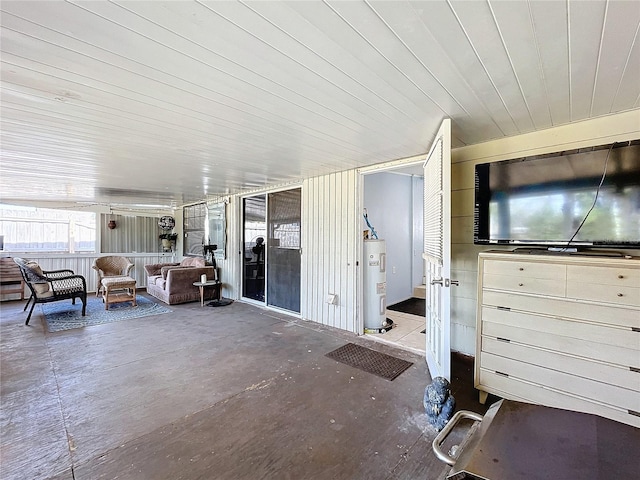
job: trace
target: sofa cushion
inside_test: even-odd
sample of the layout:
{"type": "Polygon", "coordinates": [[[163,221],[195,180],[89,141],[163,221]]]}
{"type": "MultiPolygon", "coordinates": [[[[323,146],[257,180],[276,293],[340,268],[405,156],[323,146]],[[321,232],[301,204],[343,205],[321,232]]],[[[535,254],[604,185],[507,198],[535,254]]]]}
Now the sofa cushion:
{"type": "Polygon", "coordinates": [[[162,278],[161,275],[152,275],[154,276],[149,276],[147,279],[147,284],[150,285],[156,285],[157,280],[160,278],[162,278]]]}
{"type": "Polygon", "coordinates": [[[204,267],[206,266],[205,259],[202,257],[186,257],[181,261],[180,265],[184,267],[188,266],[191,267],[204,267]]]}
{"type": "Polygon", "coordinates": [[[167,279],[167,273],[171,270],[177,269],[194,268],[196,267],[191,266],[184,266],[181,265],[177,266],[166,266],[161,268],[161,275],[163,279],[167,279]]]}

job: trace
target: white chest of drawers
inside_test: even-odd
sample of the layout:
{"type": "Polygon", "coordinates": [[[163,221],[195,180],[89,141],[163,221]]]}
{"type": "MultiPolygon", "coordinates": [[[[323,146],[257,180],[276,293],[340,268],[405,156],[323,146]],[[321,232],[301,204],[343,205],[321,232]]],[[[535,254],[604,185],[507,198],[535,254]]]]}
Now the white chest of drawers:
{"type": "Polygon", "coordinates": [[[479,255],[476,358],[475,363],[475,384],[483,404],[489,392],[505,398],[600,415],[640,428],[640,259],[520,254],[505,252],[484,252],[479,255]]]}

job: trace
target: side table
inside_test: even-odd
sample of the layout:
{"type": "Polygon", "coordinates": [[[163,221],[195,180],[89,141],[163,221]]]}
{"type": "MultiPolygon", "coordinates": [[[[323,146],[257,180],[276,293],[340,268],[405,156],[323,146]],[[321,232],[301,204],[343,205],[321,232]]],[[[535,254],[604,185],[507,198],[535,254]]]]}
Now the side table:
{"type": "Polygon", "coordinates": [[[213,287],[215,290],[214,295],[215,299],[220,300],[221,294],[221,282],[216,280],[212,280],[205,282],[194,282],[193,285],[198,287],[200,295],[201,301],[201,307],[205,306],[204,305],[204,289],[208,287],[213,287]]]}

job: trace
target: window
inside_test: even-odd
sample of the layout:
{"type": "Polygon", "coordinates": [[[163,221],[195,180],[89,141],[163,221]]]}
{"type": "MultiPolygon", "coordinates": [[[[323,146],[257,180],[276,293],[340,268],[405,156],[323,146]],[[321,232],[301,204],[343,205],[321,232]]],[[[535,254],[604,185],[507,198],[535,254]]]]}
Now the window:
{"type": "Polygon", "coordinates": [[[205,242],[205,235],[207,208],[205,203],[202,203],[189,206],[183,208],[183,230],[184,234],[183,251],[183,256],[203,256],[203,246],[205,242]]]}
{"type": "Polygon", "coordinates": [[[216,245],[217,249],[214,253],[214,258],[224,260],[226,257],[226,205],[223,201],[218,203],[208,204],[208,223],[209,227],[208,232],[208,239],[205,237],[205,243],[212,245],[216,245]]]}
{"type": "Polygon", "coordinates": [[[4,241],[4,250],[8,252],[66,252],[70,253],[95,252],[96,240],[96,214],[92,212],[84,212],[4,205],[0,205],[0,234],[4,241]]]}

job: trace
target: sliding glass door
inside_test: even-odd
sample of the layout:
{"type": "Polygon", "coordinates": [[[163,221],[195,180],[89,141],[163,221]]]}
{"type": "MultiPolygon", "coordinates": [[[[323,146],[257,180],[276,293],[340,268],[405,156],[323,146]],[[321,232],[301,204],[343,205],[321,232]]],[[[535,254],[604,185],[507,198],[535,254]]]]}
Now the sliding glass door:
{"type": "Polygon", "coordinates": [[[301,262],[300,250],[301,244],[301,189],[273,192],[268,195],[268,225],[269,241],[267,245],[268,252],[267,285],[267,301],[269,305],[300,313],[300,296],[301,262]]]}
{"type": "Polygon", "coordinates": [[[265,247],[264,243],[266,238],[266,195],[257,195],[259,196],[248,197],[243,200],[243,286],[243,297],[261,302],[265,302],[265,247]]]}
{"type": "Polygon", "coordinates": [[[267,305],[300,313],[300,280],[301,260],[300,256],[301,236],[301,189],[294,189],[244,198],[243,203],[243,282],[242,293],[244,298],[266,303],[267,305]]]}

